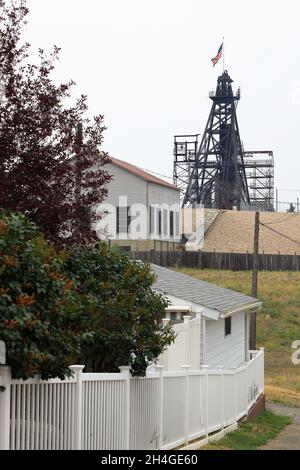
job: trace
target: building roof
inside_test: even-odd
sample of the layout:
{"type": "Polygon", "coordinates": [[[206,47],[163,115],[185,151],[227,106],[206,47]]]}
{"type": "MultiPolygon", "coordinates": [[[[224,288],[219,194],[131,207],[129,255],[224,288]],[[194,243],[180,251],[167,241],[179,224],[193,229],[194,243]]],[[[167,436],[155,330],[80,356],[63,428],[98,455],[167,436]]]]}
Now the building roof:
{"type": "MultiPolygon", "coordinates": [[[[240,211],[220,210],[215,220],[211,225],[205,235],[202,251],[225,253],[253,253],[254,226],[255,212],[247,211],[240,211]]],[[[264,253],[275,254],[279,253],[288,255],[300,254],[300,213],[296,212],[292,213],[264,212],[260,212],[260,222],[265,225],[260,225],[259,242],[259,252],[264,253]]],[[[209,212],[214,212],[210,208],[209,212]]]]}
{"type": "Polygon", "coordinates": [[[157,279],[153,287],[154,289],[167,295],[171,295],[178,298],[218,311],[220,314],[225,315],[236,310],[253,306],[258,306],[262,303],[258,299],[224,288],[219,287],[215,285],[169,269],[157,265],[151,264],[152,269],[156,275],[157,279]]]}
{"type": "Polygon", "coordinates": [[[141,169],[136,166],[124,161],[118,159],[114,157],[110,157],[111,162],[120,168],[121,168],[149,182],[157,184],[168,187],[169,188],[175,190],[180,191],[180,189],[173,185],[147,172],[141,169]]]}

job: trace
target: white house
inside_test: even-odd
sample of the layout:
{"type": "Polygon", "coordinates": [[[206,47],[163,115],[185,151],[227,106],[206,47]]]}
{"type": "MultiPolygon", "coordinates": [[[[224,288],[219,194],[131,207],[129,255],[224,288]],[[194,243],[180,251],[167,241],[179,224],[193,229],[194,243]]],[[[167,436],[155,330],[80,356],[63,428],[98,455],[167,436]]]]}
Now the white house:
{"type": "MultiPolygon", "coordinates": [[[[163,354],[154,370],[148,370],[145,377],[131,377],[129,366],[119,366],[120,373],[84,373],[84,364],[70,366],[73,376],[65,379],[42,380],[38,377],[24,381],[12,379],[9,365],[0,365],[0,450],[81,450],[163,450],[174,449],[200,439],[196,446],[204,445],[237,428],[237,424],[240,419],[264,409],[264,351],[248,351],[248,321],[251,314],[260,308],[261,303],[256,299],[153,265],[157,278],[155,289],[166,294],[171,303],[167,313],[178,334],[174,344],[163,354]]],[[[1,362],[5,362],[5,350],[3,356],[1,362]]]]}
{"type": "Polygon", "coordinates": [[[200,369],[202,365],[208,365],[211,369],[219,366],[227,368],[239,367],[250,359],[249,348],[249,336],[250,316],[260,310],[261,302],[255,298],[199,280],[181,273],[176,272],[156,265],[151,266],[157,277],[154,289],[166,295],[170,302],[165,321],[173,321],[175,330],[178,334],[174,344],[173,343],[159,360],[169,370],[177,370],[184,364],[188,364],[195,369],[200,369]]]}
{"type": "Polygon", "coordinates": [[[142,251],[155,250],[175,250],[180,241],[179,214],[180,210],[179,189],[167,182],[129,163],[112,157],[111,162],[106,166],[106,170],[113,175],[113,179],[108,185],[108,195],[105,202],[98,208],[105,213],[100,223],[100,227],[106,227],[106,231],[111,242],[122,246],[128,250],[142,251]]]}

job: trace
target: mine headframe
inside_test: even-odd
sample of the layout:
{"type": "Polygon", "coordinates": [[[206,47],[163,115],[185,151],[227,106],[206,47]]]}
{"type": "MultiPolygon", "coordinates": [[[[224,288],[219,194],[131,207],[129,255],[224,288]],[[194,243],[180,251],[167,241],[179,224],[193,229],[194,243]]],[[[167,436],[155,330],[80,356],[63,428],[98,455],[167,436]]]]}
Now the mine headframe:
{"type": "Polygon", "coordinates": [[[174,164],[174,182],[185,191],[182,202],[182,207],[194,206],[201,203],[206,207],[221,209],[231,209],[235,208],[239,210],[245,208],[250,204],[250,200],[244,163],[242,143],[240,137],[236,112],[237,103],[241,97],[239,89],[234,95],[232,88],[232,81],[226,70],[222,75],[218,77],[216,92],[211,92],[209,96],[213,102],[205,130],[199,146],[198,141],[198,134],[193,141],[190,137],[185,141],[179,136],[175,137],[174,164]]]}

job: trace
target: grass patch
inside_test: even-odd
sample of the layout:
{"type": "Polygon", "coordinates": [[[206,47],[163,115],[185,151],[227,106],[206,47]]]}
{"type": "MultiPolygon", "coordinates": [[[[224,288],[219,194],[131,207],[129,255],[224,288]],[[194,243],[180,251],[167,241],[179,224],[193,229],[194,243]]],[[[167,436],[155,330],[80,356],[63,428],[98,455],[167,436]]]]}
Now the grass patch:
{"type": "Polygon", "coordinates": [[[292,390],[276,386],[270,385],[266,385],[265,388],[265,392],[267,396],[271,401],[285,405],[291,406],[294,407],[299,407],[300,401],[300,394],[299,392],[295,392],[292,390]]]}
{"type": "Polygon", "coordinates": [[[203,450],[255,450],[266,444],[268,440],[273,439],[287,426],[292,422],[291,418],[286,416],[279,416],[269,411],[266,411],[253,421],[242,423],[237,430],[226,435],[222,440],[208,445],[203,448],[203,450]]]}
{"type": "MultiPolygon", "coordinates": [[[[257,330],[257,347],[264,347],[266,351],[265,360],[265,383],[273,389],[267,387],[267,397],[283,403],[300,407],[300,365],[293,365],[291,361],[292,350],[291,346],[294,340],[300,340],[300,272],[260,272],[258,278],[258,298],[263,301],[262,310],[258,317],[257,330]],[[290,397],[288,391],[297,393],[290,397]],[[277,388],[276,393],[273,387],[277,388]]],[[[252,272],[248,271],[235,272],[231,271],[206,269],[202,270],[181,268],[179,271],[199,279],[249,295],[251,291],[252,272]]]]}

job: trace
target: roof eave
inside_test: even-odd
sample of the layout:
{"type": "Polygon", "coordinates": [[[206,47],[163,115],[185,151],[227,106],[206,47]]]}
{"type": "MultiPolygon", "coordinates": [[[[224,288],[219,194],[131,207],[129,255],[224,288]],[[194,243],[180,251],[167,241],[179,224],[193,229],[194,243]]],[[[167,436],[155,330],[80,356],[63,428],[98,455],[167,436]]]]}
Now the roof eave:
{"type": "MultiPolygon", "coordinates": [[[[148,183],[156,184],[176,191],[180,191],[180,188],[177,187],[157,177],[153,177],[157,180],[156,181],[149,179],[144,175],[140,173],[134,172],[134,168],[130,168],[130,166],[138,168],[136,169],[143,172],[144,173],[148,173],[144,170],[143,170],[136,166],[127,162],[120,160],[115,157],[110,157],[110,161],[109,163],[114,165],[124,170],[125,171],[127,171],[137,177],[140,178],[148,183]]],[[[150,178],[153,175],[149,174],[150,178]]]]}
{"type": "Polygon", "coordinates": [[[237,308],[227,310],[220,313],[220,318],[225,318],[232,315],[240,312],[241,311],[246,311],[251,310],[251,311],[247,313],[251,313],[249,314],[255,313],[260,310],[262,305],[262,301],[256,301],[258,302],[253,302],[253,303],[240,306],[237,308]]]}

